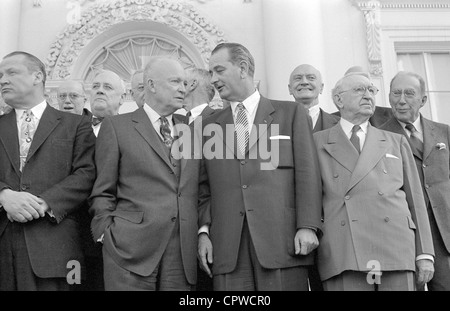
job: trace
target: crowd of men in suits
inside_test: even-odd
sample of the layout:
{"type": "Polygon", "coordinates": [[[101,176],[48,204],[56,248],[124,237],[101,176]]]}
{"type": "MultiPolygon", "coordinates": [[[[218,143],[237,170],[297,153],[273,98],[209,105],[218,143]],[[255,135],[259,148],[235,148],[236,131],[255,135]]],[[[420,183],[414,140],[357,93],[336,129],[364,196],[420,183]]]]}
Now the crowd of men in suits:
{"type": "Polygon", "coordinates": [[[450,126],[425,119],[419,112],[427,100],[424,79],[415,73],[399,72],[391,81],[389,96],[390,108],[376,106],[375,99],[378,90],[360,67],[350,68],[332,89],[332,98],[338,112],[331,115],[320,108],[319,98],[324,86],[320,72],[310,64],[302,64],[294,69],[289,78],[288,89],[295,101],[282,101],[265,98],[254,86],[255,62],[247,48],[237,43],[221,43],[212,51],[208,70],[195,68],[185,70],[177,59],[156,56],[131,76],[131,93],[138,107],[133,113],[118,114],[125,91],[124,83],[116,73],[103,69],[93,77],[90,96],[90,111],[84,108],[87,96],[83,83],[67,80],[60,85],[57,96],[59,109],[49,107],[44,98],[46,75],[44,63],[31,54],[19,51],[6,55],[0,63],[0,92],[11,111],[0,116],[0,290],[153,290],[323,291],[365,290],[369,291],[416,290],[450,290],[450,126]],[[68,282],[68,262],[79,263],[81,273],[77,282],[68,282]],[[216,90],[227,106],[219,110],[209,108],[216,90]],[[265,158],[260,151],[268,145],[277,160],[265,158]],[[190,146],[187,156],[179,147],[190,146]],[[181,109],[187,110],[186,116],[175,113],[181,109]]]}

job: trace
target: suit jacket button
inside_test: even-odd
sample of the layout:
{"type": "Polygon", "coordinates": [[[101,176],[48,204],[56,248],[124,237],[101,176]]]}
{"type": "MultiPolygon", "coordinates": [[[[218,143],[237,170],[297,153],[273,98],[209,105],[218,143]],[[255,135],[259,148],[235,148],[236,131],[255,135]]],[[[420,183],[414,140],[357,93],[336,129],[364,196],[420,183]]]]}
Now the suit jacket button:
{"type": "Polygon", "coordinates": [[[426,164],[422,164],[422,167],[425,168],[428,166],[426,164]]]}
{"type": "Polygon", "coordinates": [[[385,193],[382,192],[380,191],[377,193],[381,196],[385,193]]]}
{"type": "Polygon", "coordinates": [[[384,221],[387,222],[391,221],[390,220],[389,217],[385,217],[384,221]]]}
{"type": "Polygon", "coordinates": [[[384,168],[383,173],[386,174],[387,174],[387,172],[384,168]]]}
{"type": "Polygon", "coordinates": [[[429,189],[430,186],[427,184],[425,186],[426,189],[429,189]]]}
{"type": "Polygon", "coordinates": [[[172,217],[171,220],[173,222],[175,222],[177,218],[176,217],[172,217]]]}
{"type": "Polygon", "coordinates": [[[243,189],[247,189],[249,187],[247,185],[243,185],[242,187],[243,189]]]}
{"type": "Polygon", "coordinates": [[[338,174],[334,174],[333,176],[334,178],[338,178],[340,176],[338,174]]]}
{"type": "Polygon", "coordinates": [[[21,190],[25,191],[26,189],[27,191],[27,186],[26,185],[22,185],[21,188],[21,190]]]}
{"type": "Polygon", "coordinates": [[[241,161],[240,163],[241,165],[245,165],[246,163],[246,161],[241,161]]]}
{"type": "Polygon", "coordinates": [[[341,222],[341,226],[345,226],[346,223],[343,219],[341,222]]]}
{"type": "Polygon", "coordinates": [[[240,216],[244,216],[244,212],[240,211],[242,212],[239,212],[240,216]]]}
{"type": "Polygon", "coordinates": [[[348,195],[344,197],[345,200],[349,200],[350,198],[350,196],[348,195]]]}

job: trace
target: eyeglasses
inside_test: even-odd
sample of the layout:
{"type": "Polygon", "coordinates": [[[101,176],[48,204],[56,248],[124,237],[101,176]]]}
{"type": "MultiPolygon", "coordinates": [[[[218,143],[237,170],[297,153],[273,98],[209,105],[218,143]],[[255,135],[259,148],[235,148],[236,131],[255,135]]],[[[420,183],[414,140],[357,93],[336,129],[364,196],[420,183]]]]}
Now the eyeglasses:
{"type": "Polygon", "coordinates": [[[68,94],[60,94],[58,95],[58,99],[62,101],[66,99],[68,95],[71,100],[76,100],[83,96],[79,94],[75,93],[70,93],[68,94]]]}
{"type": "Polygon", "coordinates": [[[361,96],[362,96],[368,91],[371,96],[375,96],[378,92],[379,91],[375,86],[369,85],[371,86],[361,86],[355,87],[351,89],[342,91],[337,94],[340,94],[344,92],[351,91],[352,91],[357,94],[361,96]]]}
{"type": "Polygon", "coordinates": [[[408,98],[413,98],[417,95],[416,94],[415,90],[411,89],[407,89],[405,90],[393,90],[390,92],[392,96],[397,97],[401,97],[403,93],[405,97],[408,98]]]}

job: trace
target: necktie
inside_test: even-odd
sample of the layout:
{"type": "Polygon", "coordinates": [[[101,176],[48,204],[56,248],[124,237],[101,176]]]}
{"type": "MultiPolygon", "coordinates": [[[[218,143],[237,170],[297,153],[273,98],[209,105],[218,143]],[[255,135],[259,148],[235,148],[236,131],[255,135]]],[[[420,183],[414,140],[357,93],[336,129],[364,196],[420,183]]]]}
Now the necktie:
{"type": "Polygon", "coordinates": [[[245,109],[244,105],[240,102],[237,106],[238,112],[237,112],[235,128],[236,130],[237,144],[240,151],[242,155],[245,155],[249,140],[249,132],[247,115],[245,109]]]}
{"type": "Polygon", "coordinates": [[[354,125],[352,129],[352,134],[350,138],[350,140],[358,152],[359,154],[361,151],[360,144],[360,140],[358,136],[357,137],[357,133],[360,129],[360,126],[358,125],[354,125]]]}
{"type": "Polygon", "coordinates": [[[409,123],[405,126],[411,133],[410,138],[410,142],[413,148],[415,148],[422,156],[423,152],[423,143],[417,135],[418,135],[417,131],[413,124],[409,123]]]}
{"type": "Polygon", "coordinates": [[[22,121],[20,129],[20,171],[22,171],[25,165],[29,149],[31,145],[36,128],[36,120],[31,110],[26,110],[21,117],[22,121]]]}
{"type": "Polygon", "coordinates": [[[166,117],[160,117],[161,122],[160,131],[164,141],[164,145],[165,143],[166,147],[171,148],[173,142],[173,138],[171,135],[171,130],[168,121],[166,117]]]}
{"type": "Polygon", "coordinates": [[[95,126],[99,124],[103,121],[104,118],[99,118],[94,116],[92,119],[92,125],[95,126]]]}

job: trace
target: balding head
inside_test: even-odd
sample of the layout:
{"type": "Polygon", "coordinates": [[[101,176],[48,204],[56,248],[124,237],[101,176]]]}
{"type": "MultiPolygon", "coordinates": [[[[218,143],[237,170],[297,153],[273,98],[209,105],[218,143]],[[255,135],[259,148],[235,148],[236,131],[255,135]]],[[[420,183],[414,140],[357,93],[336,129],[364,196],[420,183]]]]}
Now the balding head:
{"type": "Polygon", "coordinates": [[[180,62],[174,58],[162,57],[154,57],[147,64],[144,71],[144,82],[146,103],[156,111],[161,116],[166,116],[172,114],[177,110],[183,108],[183,104],[186,91],[186,78],[184,69],[180,62]]]}
{"type": "Polygon", "coordinates": [[[302,104],[307,108],[311,107],[318,104],[318,97],[323,91],[324,83],[323,85],[321,73],[315,68],[311,65],[307,64],[302,64],[294,69],[290,76],[288,87],[290,95],[294,97],[295,101],[302,104]]]}

